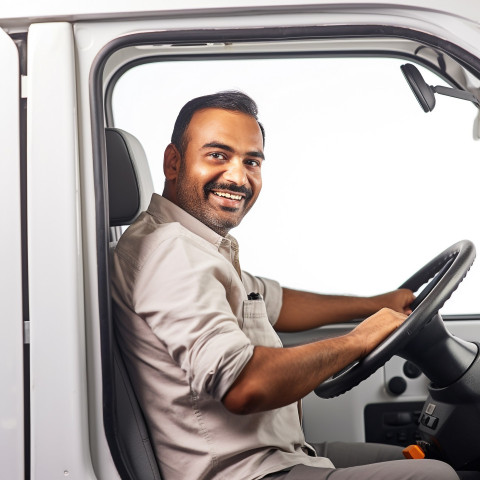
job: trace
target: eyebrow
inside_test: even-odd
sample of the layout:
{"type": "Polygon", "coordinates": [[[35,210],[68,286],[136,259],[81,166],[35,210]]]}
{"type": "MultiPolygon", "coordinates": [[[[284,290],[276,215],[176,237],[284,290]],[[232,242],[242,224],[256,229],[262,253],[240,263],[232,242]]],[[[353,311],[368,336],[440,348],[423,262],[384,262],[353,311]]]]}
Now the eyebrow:
{"type": "MultiPolygon", "coordinates": [[[[228,145],[219,142],[213,141],[214,142],[210,142],[203,145],[202,148],[217,148],[233,153],[235,152],[233,148],[228,145]]],[[[265,161],[265,157],[262,151],[252,151],[246,153],[246,156],[260,158],[265,161]]]]}

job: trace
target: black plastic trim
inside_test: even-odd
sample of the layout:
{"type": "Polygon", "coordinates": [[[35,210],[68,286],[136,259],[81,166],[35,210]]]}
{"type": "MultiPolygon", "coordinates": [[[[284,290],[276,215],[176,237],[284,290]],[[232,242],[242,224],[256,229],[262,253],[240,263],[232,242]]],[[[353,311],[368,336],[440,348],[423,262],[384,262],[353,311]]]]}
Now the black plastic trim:
{"type": "MultiPolygon", "coordinates": [[[[23,322],[30,321],[29,301],[28,264],[28,218],[27,214],[28,210],[27,191],[27,98],[19,98],[20,166],[21,240],[22,245],[21,249],[22,253],[22,312],[23,322]]],[[[31,476],[31,406],[30,379],[30,344],[24,342],[23,351],[23,364],[24,422],[24,472],[25,480],[29,480],[31,476]]],[[[10,35],[18,49],[19,69],[20,75],[27,75],[27,49],[28,35],[25,33],[18,33],[10,35]]]]}

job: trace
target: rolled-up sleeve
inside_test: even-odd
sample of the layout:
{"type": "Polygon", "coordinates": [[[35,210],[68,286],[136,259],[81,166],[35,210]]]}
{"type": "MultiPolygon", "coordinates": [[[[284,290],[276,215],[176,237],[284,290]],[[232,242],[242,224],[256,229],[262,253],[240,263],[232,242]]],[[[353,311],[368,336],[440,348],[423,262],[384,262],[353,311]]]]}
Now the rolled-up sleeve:
{"type": "Polygon", "coordinates": [[[179,236],[163,241],[149,256],[148,260],[139,267],[132,299],[132,309],[145,320],[157,337],[164,345],[174,362],[185,371],[193,392],[205,392],[220,401],[253,354],[253,345],[240,328],[237,319],[228,301],[228,290],[231,286],[230,269],[226,269],[222,259],[206,246],[187,236],[179,236]]]}

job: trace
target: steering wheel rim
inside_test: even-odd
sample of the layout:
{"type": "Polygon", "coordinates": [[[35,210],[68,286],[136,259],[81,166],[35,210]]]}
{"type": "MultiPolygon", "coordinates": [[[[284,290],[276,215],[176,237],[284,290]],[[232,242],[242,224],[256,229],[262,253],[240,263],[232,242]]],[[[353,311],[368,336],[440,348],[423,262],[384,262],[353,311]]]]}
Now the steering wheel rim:
{"type": "MultiPolygon", "coordinates": [[[[424,296],[422,291],[419,296],[421,300],[403,324],[390,335],[365,357],[320,384],[314,391],[321,398],[332,398],[340,395],[348,391],[370,376],[396,353],[403,349],[413,336],[419,332],[435,315],[443,306],[466,276],[475,258],[475,247],[471,241],[463,240],[454,244],[439,254],[402,284],[399,288],[407,288],[415,292],[423,285],[433,279],[434,284],[424,296]]],[[[430,286],[428,284],[424,291],[430,286]]]]}

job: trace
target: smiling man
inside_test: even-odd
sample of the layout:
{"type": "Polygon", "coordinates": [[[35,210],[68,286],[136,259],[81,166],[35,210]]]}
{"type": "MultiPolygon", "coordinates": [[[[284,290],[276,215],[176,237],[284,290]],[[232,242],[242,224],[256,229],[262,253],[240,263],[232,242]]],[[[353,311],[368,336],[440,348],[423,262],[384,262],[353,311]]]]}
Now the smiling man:
{"type": "MultiPolygon", "coordinates": [[[[250,275],[240,269],[238,244],[229,233],[253,206],[261,190],[264,155],[264,129],[257,119],[257,105],[247,96],[238,92],[222,92],[193,99],[181,109],[164,156],[165,188],[162,196],[154,194],[149,207],[121,237],[114,254],[112,277],[115,322],[119,341],[152,437],[157,458],[164,480],[252,480],[261,478],[335,480],[425,479],[446,480],[459,478],[448,465],[431,460],[413,461],[400,460],[401,450],[390,446],[332,444],[310,445],[304,440],[297,403],[320,383],[352,362],[365,356],[404,321],[414,296],[409,290],[399,290],[370,298],[322,295],[283,288],[275,281],[250,275]],[[297,331],[368,316],[348,335],[292,348],[283,348],[276,331],[297,331]]],[[[268,239],[253,239],[263,248],[270,248],[268,239]]]]}
{"type": "Polygon", "coordinates": [[[236,227],[255,202],[260,192],[262,184],[261,167],[264,159],[263,148],[263,135],[255,118],[247,114],[216,108],[198,110],[194,115],[186,133],[186,139],[179,142],[174,141],[166,148],[164,166],[166,181],[163,196],[179,206],[220,235],[226,236],[231,228],[236,227]]]}

